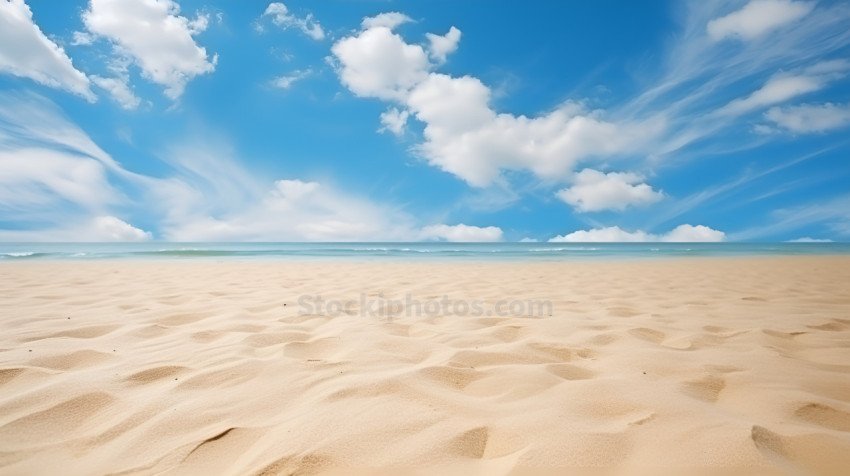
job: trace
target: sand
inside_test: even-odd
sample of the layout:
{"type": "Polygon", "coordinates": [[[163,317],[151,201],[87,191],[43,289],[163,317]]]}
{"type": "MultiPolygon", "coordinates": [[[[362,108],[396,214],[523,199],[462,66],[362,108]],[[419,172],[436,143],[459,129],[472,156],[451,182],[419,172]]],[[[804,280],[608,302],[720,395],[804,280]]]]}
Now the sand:
{"type": "Polygon", "coordinates": [[[673,259],[644,261],[535,263],[142,261],[0,263],[0,473],[6,474],[280,474],[322,472],[345,474],[383,470],[385,475],[422,469],[422,474],[600,473],[611,474],[843,474],[850,465],[850,257],[820,257],[673,259]],[[462,307],[416,314],[378,300],[408,296],[414,301],[447,298],[492,308],[498,300],[552,301],[551,315],[529,316],[530,302],[515,315],[470,315],[462,307]],[[345,310],[299,306],[316,294],[329,301],[353,300],[345,310]]]}

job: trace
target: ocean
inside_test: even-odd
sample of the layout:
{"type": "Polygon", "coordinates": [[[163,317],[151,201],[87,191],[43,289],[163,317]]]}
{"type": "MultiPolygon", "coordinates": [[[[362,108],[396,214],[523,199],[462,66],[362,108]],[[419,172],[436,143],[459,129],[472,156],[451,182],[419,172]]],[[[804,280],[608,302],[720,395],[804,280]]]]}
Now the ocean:
{"type": "Polygon", "coordinates": [[[458,243],[436,242],[392,243],[201,243],[146,242],[142,243],[0,243],[0,261],[137,259],[249,259],[253,260],[278,259],[339,259],[492,260],[574,260],[597,259],[651,259],[668,257],[798,255],[819,255],[850,254],[850,243],[523,243],[512,242],[494,243],[458,243]]]}

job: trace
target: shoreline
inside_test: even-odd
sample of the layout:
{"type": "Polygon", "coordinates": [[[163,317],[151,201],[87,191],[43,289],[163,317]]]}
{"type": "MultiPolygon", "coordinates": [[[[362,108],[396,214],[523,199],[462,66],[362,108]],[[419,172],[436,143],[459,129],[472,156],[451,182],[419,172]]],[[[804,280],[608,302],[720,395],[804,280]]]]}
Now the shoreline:
{"type": "Polygon", "coordinates": [[[475,257],[405,256],[333,256],[323,257],[307,256],[303,257],[287,256],[259,256],[241,257],[237,256],[163,257],[144,257],[62,258],[14,258],[0,259],[0,266],[32,265],[93,264],[113,264],[124,263],[141,264],[145,263],[188,264],[276,264],[287,263],[310,264],[334,264],[338,262],[345,264],[367,265],[372,264],[401,264],[468,265],[483,264],[524,266],[529,265],[551,265],[640,263],[715,260],[719,261],[764,260],[830,260],[837,259],[850,261],[850,254],[841,253],[825,254],[759,254],[725,255],[706,255],[684,256],[680,255],[578,256],[548,258],[544,257],[506,257],[484,258],[475,257]]]}
{"type": "Polygon", "coordinates": [[[384,262],[407,261],[470,262],[484,261],[507,262],[581,262],[622,261],[701,257],[812,256],[850,256],[850,244],[846,243],[517,243],[513,242],[475,243],[424,242],[410,243],[189,243],[144,242],[136,243],[0,243],[0,262],[58,261],[149,260],[278,261],[384,262]]]}

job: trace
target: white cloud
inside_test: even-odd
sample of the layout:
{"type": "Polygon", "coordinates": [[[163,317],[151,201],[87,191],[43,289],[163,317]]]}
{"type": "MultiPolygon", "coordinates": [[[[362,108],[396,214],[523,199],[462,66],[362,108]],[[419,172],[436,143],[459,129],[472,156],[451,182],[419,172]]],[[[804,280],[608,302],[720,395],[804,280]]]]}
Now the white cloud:
{"type": "Polygon", "coordinates": [[[591,212],[605,210],[616,210],[621,211],[630,206],[641,206],[655,203],[663,198],[663,193],[654,190],[650,185],[643,183],[643,177],[633,173],[624,173],[612,172],[606,174],[602,172],[590,169],[585,169],[575,175],[574,181],[571,187],[561,190],[556,194],[560,199],[569,204],[581,212],[591,212]]]}
{"type": "Polygon", "coordinates": [[[144,77],[165,87],[165,95],[174,100],[181,96],[187,83],[196,76],[212,72],[215,68],[217,57],[209,59],[206,50],[195,42],[193,36],[201,32],[208,24],[203,14],[192,20],[180,15],[180,6],[172,0],[90,0],[89,8],[83,13],[83,21],[90,33],[109,39],[113,44],[117,56],[130,57],[141,70],[144,77]]]}
{"type": "Polygon", "coordinates": [[[400,110],[397,108],[390,108],[380,114],[380,121],[382,125],[378,132],[383,132],[388,131],[397,136],[400,136],[404,133],[409,115],[408,110],[400,110]]]}
{"type": "Polygon", "coordinates": [[[688,224],[683,224],[664,234],[653,234],[638,230],[632,232],[626,231],[617,226],[576,231],[565,235],[556,236],[548,241],[553,242],[719,242],[725,240],[725,233],[702,225],[693,226],[688,224]]]}
{"type": "Polygon", "coordinates": [[[129,67],[132,62],[131,58],[123,56],[115,56],[108,61],[107,68],[111,75],[110,77],[93,75],[91,78],[93,83],[98,87],[108,92],[112,99],[123,108],[127,110],[135,110],[141,103],[141,99],[136,96],[130,83],[129,72],[129,67]]]}
{"type": "Polygon", "coordinates": [[[57,150],[96,160],[112,171],[122,171],[121,167],[76,125],[66,118],[60,109],[52,102],[36,94],[0,91],[0,148],[7,150],[23,149],[31,146],[36,148],[57,150]]]}
{"type": "Polygon", "coordinates": [[[820,239],[808,237],[802,237],[796,239],[788,240],[787,243],[830,243],[834,241],[830,239],[820,239]]]}
{"type": "Polygon", "coordinates": [[[824,104],[805,104],[783,108],[777,107],[772,108],[765,113],[765,117],[779,126],[796,133],[802,133],[823,132],[844,127],[850,125],[850,104],[840,104],[826,103],[824,104]]]}
{"type": "Polygon", "coordinates": [[[688,224],[684,224],[677,227],[666,234],[661,236],[661,241],[674,242],[717,242],[724,241],[726,236],[724,232],[701,225],[692,226],[688,224]]]}
{"type": "Polygon", "coordinates": [[[75,31],[73,34],[71,44],[75,46],[85,46],[93,44],[95,40],[95,36],[85,32],[79,31],[75,31]]]}
{"type": "Polygon", "coordinates": [[[564,235],[555,236],[548,241],[551,242],[637,242],[658,241],[651,238],[654,235],[638,230],[634,232],[630,232],[623,230],[617,226],[598,228],[587,230],[580,230],[564,235]]]}
{"type": "Polygon", "coordinates": [[[91,234],[86,237],[84,241],[119,241],[123,242],[132,241],[144,241],[152,239],[152,233],[137,228],[122,220],[113,216],[98,216],[93,219],[91,234]]]}
{"type": "Polygon", "coordinates": [[[821,89],[825,83],[820,77],[802,75],[796,76],[783,75],[772,78],[760,88],[745,98],[733,100],[720,111],[730,114],[742,114],[756,109],[781,103],[798,96],[821,89]]]}
{"type": "Polygon", "coordinates": [[[95,85],[107,91],[116,102],[123,108],[129,110],[135,109],[140,105],[141,101],[133,92],[129,84],[129,79],[127,76],[115,77],[110,77],[92,76],[91,79],[95,85]]]}
{"type": "Polygon", "coordinates": [[[39,225],[30,231],[0,230],[0,240],[40,240],[89,241],[149,239],[151,235],[116,217],[115,209],[120,207],[123,213],[142,214],[157,225],[157,234],[168,241],[411,241],[422,239],[477,240],[499,239],[502,231],[495,227],[443,226],[420,227],[416,219],[400,208],[342,191],[328,183],[296,179],[273,180],[246,170],[237,155],[218,134],[209,133],[161,151],[158,157],[172,169],[161,178],[136,174],[125,169],[102,150],[78,127],[66,119],[56,105],[46,99],[30,94],[0,92],[0,216],[4,222],[18,222],[39,225]]]}
{"type": "Polygon", "coordinates": [[[417,240],[420,232],[413,218],[401,210],[341,190],[331,184],[292,178],[275,181],[243,169],[242,161],[228,145],[206,137],[188,138],[187,142],[164,152],[161,158],[174,167],[176,175],[151,185],[147,202],[155,205],[163,238],[176,241],[408,241],[417,240]]]}
{"type": "Polygon", "coordinates": [[[525,237],[518,241],[521,243],[535,243],[539,241],[535,238],[525,237]]]}
{"type": "Polygon", "coordinates": [[[47,37],[34,22],[30,8],[23,0],[0,0],[0,72],[31,79],[43,85],[68,91],[78,95],[93,103],[97,99],[90,88],[90,83],[85,74],[76,69],[63,49],[47,37]]]}
{"type": "Polygon", "coordinates": [[[74,154],[31,146],[10,149],[0,148],[0,209],[25,211],[31,208],[41,209],[60,205],[64,202],[75,204],[84,208],[96,210],[115,199],[117,193],[109,184],[104,166],[96,160],[74,154]]]}
{"type": "Polygon", "coordinates": [[[53,227],[36,230],[0,230],[0,241],[35,242],[132,242],[147,241],[153,238],[151,233],[138,228],[116,217],[108,215],[90,217],[79,224],[63,224],[57,227],[53,227]]]}
{"type": "Polygon", "coordinates": [[[387,12],[371,17],[364,18],[361,25],[364,30],[373,28],[384,27],[391,30],[405,23],[411,22],[413,20],[406,15],[398,12],[387,12]]]}
{"type": "Polygon", "coordinates": [[[454,225],[439,224],[423,227],[420,239],[431,240],[441,240],[453,242],[489,242],[502,241],[503,237],[503,233],[501,229],[493,226],[483,227],[473,226],[462,224],[454,225]]]}
{"type": "Polygon", "coordinates": [[[391,100],[403,100],[411,88],[424,79],[431,66],[426,53],[421,46],[408,44],[387,26],[374,26],[355,36],[343,38],[332,46],[332,52],[340,62],[339,74],[342,82],[356,95],[391,100]]]}
{"type": "MultiPolygon", "coordinates": [[[[724,129],[737,125],[735,119],[753,112],[786,102],[797,97],[824,89],[830,83],[845,77],[850,67],[848,60],[834,60],[821,61],[790,71],[784,71],[774,74],[757,89],[747,96],[735,98],[719,108],[702,115],[693,117],[685,132],[680,135],[680,143],[670,147],[668,152],[681,148],[701,138],[719,133],[724,129]]],[[[776,129],[765,124],[748,125],[756,134],[761,135],[763,139],[777,131],[776,129]]],[[[751,58],[747,61],[758,61],[758,58],[751,58]]],[[[846,14],[850,18],[850,10],[846,14]]]]}
{"type": "MultiPolygon", "coordinates": [[[[198,34],[203,32],[207,29],[209,25],[210,17],[208,13],[199,13],[195,19],[189,21],[188,26],[190,31],[193,35],[198,34]]],[[[220,22],[220,16],[219,19],[220,22]]]]}
{"type": "Polygon", "coordinates": [[[751,107],[756,108],[774,105],[782,96],[781,88],[775,91],[777,99],[770,99],[770,93],[749,104],[734,103],[741,108],[737,113],[716,105],[734,102],[736,91],[764,82],[765,76],[784,77],[802,76],[816,80],[822,86],[839,75],[826,71],[839,65],[843,60],[814,64],[824,58],[839,57],[850,42],[850,31],[846,27],[850,14],[850,6],[842,2],[818,2],[808,15],[764,41],[729,42],[713,41],[706,30],[706,25],[712,20],[727,14],[729,2],[681,2],[683,14],[678,17],[679,28],[672,37],[659,68],[661,74],[652,80],[652,85],[623,106],[612,109],[615,114],[639,118],[656,113],[663,114],[667,120],[664,132],[651,148],[652,160],[657,161],[675,156],[678,161],[702,155],[709,149],[741,150],[758,145],[769,139],[763,136],[723,134],[727,131],[751,127],[740,122],[739,115],[751,107]]]}
{"type": "MultiPolygon", "coordinates": [[[[428,40],[409,42],[392,29],[410,18],[398,13],[365,19],[361,29],[336,42],[333,51],[341,83],[357,96],[383,99],[389,108],[408,111],[410,118],[424,125],[421,142],[410,149],[428,163],[462,179],[474,187],[512,187],[530,175],[544,188],[567,183],[577,166],[596,168],[617,166],[614,161],[649,162],[654,166],[671,158],[684,162],[717,149],[744,150],[774,137],[724,133],[731,130],[751,129],[754,124],[743,124],[745,114],[764,109],[820,89],[846,73],[841,60],[817,63],[824,58],[837,57],[850,42],[850,30],[846,29],[850,8],[840,3],[808,3],[809,14],[766,42],[714,42],[705,29],[709,22],[730,13],[727,2],[684,2],[669,48],[643,71],[659,71],[644,78],[652,85],[622,103],[603,111],[586,106],[594,99],[566,101],[540,113],[524,115],[499,111],[491,102],[494,91],[476,77],[440,74],[440,59],[433,54],[428,40]],[[741,89],[756,92],[737,98],[741,89]]],[[[750,21],[727,20],[714,27],[749,35],[750,21]]]]}
{"type": "Polygon", "coordinates": [[[441,36],[430,33],[426,33],[426,37],[429,41],[429,45],[428,50],[431,57],[438,62],[441,63],[445,62],[448,55],[456,51],[459,42],[461,38],[461,31],[455,27],[453,25],[445,35],[441,36]]]}
{"type": "Polygon", "coordinates": [[[287,90],[291,88],[295,83],[307,77],[311,74],[311,70],[298,70],[286,75],[278,76],[271,81],[271,85],[276,88],[281,89],[287,90]]]}
{"type": "Polygon", "coordinates": [[[389,28],[399,22],[366,19],[363,32],[339,40],[331,49],[339,63],[338,73],[343,84],[358,96],[378,98],[399,103],[424,125],[424,141],[416,149],[429,163],[457,176],[474,186],[485,187],[498,180],[503,170],[529,170],[544,179],[565,179],[578,160],[590,157],[637,153],[662,130],[663,118],[655,118],[638,123],[605,121],[601,111],[589,111],[577,102],[566,102],[550,112],[536,117],[517,116],[494,111],[490,106],[491,89],[472,76],[454,77],[430,71],[439,64],[440,55],[455,47],[461,31],[450,31],[431,56],[437,56],[437,63],[432,63],[421,45],[407,43],[389,28]]]}
{"type": "MultiPolygon", "coordinates": [[[[114,181],[122,181],[124,185],[141,184],[140,177],[125,170],[93,142],[81,129],[64,117],[59,109],[52,102],[31,93],[0,93],[0,215],[5,222],[40,223],[41,229],[39,233],[0,231],[0,239],[43,240],[63,240],[106,239],[93,234],[95,217],[111,215],[111,208],[128,205],[127,188],[116,187],[114,181]]],[[[101,228],[109,224],[101,220],[101,228]]]]}
{"type": "Polygon", "coordinates": [[[564,103],[553,111],[533,118],[496,112],[489,107],[490,90],[478,80],[467,76],[458,78],[432,73],[428,78],[415,88],[408,99],[408,106],[417,118],[426,124],[424,131],[425,142],[418,147],[420,152],[431,164],[456,175],[474,186],[487,186],[497,180],[503,170],[529,170],[539,177],[548,180],[564,180],[579,160],[600,156],[634,153],[659,132],[660,123],[651,121],[641,124],[617,124],[604,120],[598,112],[588,111],[580,104],[564,103]]]}
{"type": "Polygon", "coordinates": [[[162,189],[157,191],[164,203],[178,203],[182,209],[168,216],[163,224],[163,234],[166,239],[178,241],[362,241],[383,240],[402,241],[414,239],[416,232],[409,217],[402,213],[358,197],[346,194],[324,184],[293,179],[275,181],[268,192],[235,204],[218,200],[218,210],[210,212],[204,209],[203,202],[217,200],[215,189],[209,189],[205,183],[183,177],[170,190],[162,189]]]}
{"type": "Polygon", "coordinates": [[[272,22],[276,25],[285,29],[287,28],[294,27],[298,29],[303,33],[316,41],[324,39],[325,33],[319,22],[315,20],[312,14],[307,14],[305,17],[301,18],[291,14],[285,4],[278,2],[274,2],[269,4],[262,16],[271,17],[272,22]]]}
{"type": "Polygon", "coordinates": [[[725,16],[711,20],[707,25],[707,31],[710,37],[715,41],[730,37],[738,37],[745,40],[752,40],[780,27],[787,25],[809,14],[814,7],[814,2],[809,2],[786,0],[751,0],[746,6],[725,16]]]}

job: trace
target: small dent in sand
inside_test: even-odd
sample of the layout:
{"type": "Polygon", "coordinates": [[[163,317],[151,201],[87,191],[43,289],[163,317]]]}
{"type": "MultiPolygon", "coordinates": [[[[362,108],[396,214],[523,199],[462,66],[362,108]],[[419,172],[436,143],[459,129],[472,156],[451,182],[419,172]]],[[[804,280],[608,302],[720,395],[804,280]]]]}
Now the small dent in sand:
{"type": "Polygon", "coordinates": [[[711,402],[715,402],[726,385],[725,380],[721,377],[709,375],[701,379],[690,381],[684,383],[684,391],[688,394],[699,399],[711,402]]]}
{"type": "Polygon", "coordinates": [[[161,366],[137,372],[127,377],[127,381],[136,384],[147,384],[170,377],[177,374],[183,370],[185,370],[185,367],[179,366],[161,366]]]}
{"type": "Polygon", "coordinates": [[[597,374],[594,372],[584,368],[569,364],[563,363],[565,364],[551,364],[546,367],[547,371],[565,380],[583,380],[592,378],[597,374]]]}
{"type": "Polygon", "coordinates": [[[785,451],[785,446],[781,436],[778,434],[764,427],[757,425],[753,425],[751,429],[751,438],[758,449],[764,452],[775,455],[784,455],[785,451]]]}
{"type": "Polygon", "coordinates": [[[460,434],[450,441],[450,448],[459,456],[471,458],[482,458],[485,453],[490,431],[488,427],[477,427],[460,434]]]}
{"type": "Polygon", "coordinates": [[[839,410],[823,404],[813,402],[804,405],[798,408],[795,412],[796,416],[808,422],[822,427],[840,431],[850,432],[850,413],[839,410]]]}

